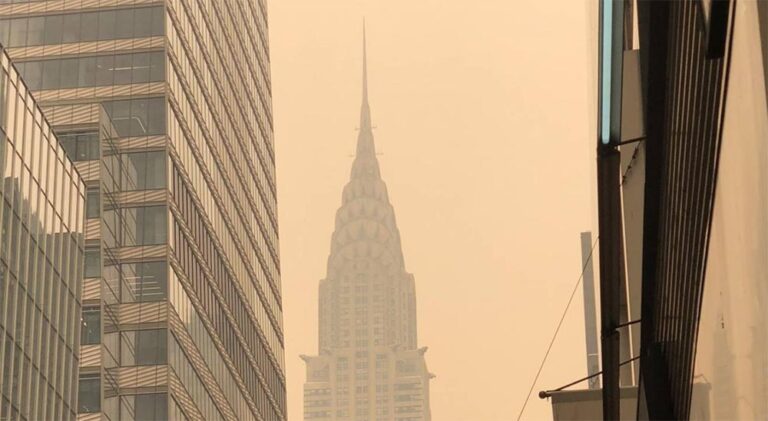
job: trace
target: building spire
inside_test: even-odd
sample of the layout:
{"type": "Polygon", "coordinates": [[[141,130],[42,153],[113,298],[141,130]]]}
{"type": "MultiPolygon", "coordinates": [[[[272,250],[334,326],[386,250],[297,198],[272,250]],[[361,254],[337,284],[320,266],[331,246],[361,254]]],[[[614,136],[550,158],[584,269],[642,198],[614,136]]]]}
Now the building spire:
{"type": "Polygon", "coordinates": [[[368,96],[367,75],[367,54],[366,47],[367,47],[365,22],[365,18],[363,18],[363,81],[363,103],[366,104],[368,103],[368,96]]]}
{"type": "Polygon", "coordinates": [[[356,161],[362,161],[356,165],[361,166],[363,160],[368,168],[378,174],[378,166],[376,162],[376,156],[372,130],[370,110],[368,99],[367,53],[365,22],[363,19],[363,53],[362,86],[362,101],[358,139],[357,146],[356,161]],[[375,170],[371,167],[376,167],[375,170]]]}

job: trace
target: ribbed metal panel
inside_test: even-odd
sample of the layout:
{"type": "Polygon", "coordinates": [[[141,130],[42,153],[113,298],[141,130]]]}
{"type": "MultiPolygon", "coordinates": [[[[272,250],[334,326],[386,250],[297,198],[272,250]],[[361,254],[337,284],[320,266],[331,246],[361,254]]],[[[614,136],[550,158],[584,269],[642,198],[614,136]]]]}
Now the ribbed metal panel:
{"type": "Polygon", "coordinates": [[[100,170],[100,161],[79,161],[74,163],[75,166],[82,179],[87,183],[92,183],[96,182],[99,178],[100,170]]]}
{"type": "Polygon", "coordinates": [[[55,106],[50,105],[41,107],[49,122],[52,126],[69,125],[98,124],[100,113],[100,104],[77,104],[79,105],[55,106]]]}
{"type": "Polygon", "coordinates": [[[166,202],[167,196],[167,190],[163,189],[157,190],[142,190],[122,192],[114,194],[109,194],[110,202],[117,205],[119,207],[129,207],[129,205],[142,204],[148,204],[157,203],[161,204],[166,202]]]}
{"type": "Polygon", "coordinates": [[[96,240],[100,239],[100,235],[101,219],[87,219],[85,223],[85,227],[86,237],[87,240],[96,240]]]}
{"type": "Polygon", "coordinates": [[[56,101],[72,101],[87,98],[96,98],[103,100],[118,97],[149,95],[161,95],[165,93],[165,82],[156,82],[152,83],[130,84],[113,86],[89,87],[66,89],[58,89],[38,91],[34,94],[40,102],[47,104],[56,101]]]}
{"type": "Polygon", "coordinates": [[[97,367],[101,365],[101,357],[102,349],[101,344],[96,344],[94,345],[81,345],[80,350],[80,367],[97,367]]]}
{"type": "Polygon", "coordinates": [[[83,282],[83,300],[96,300],[100,299],[101,287],[102,278],[86,278],[83,282]]]}
{"type": "Polygon", "coordinates": [[[108,251],[110,255],[114,257],[114,259],[124,262],[124,263],[131,260],[157,260],[166,256],[167,245],[158,245],[156,246],[145,246],[127,247],[116,249],[111,249],[108,251]]]}
{"type": "Polygon", "coordinates": [[[77,417],[77,421],[98,421],[102,420],[101,413],[84,413],[82,414],[78,414],[77,417]]]}
{"type": "Polygon", "coordinates": [[[693,0],[664,2],[647,2],[660,13],[653,14],[648,26],[640,31],[666,33],[663,45],[648,54],[647,65],[657,76],[649,76],[648,159],[648,179],[645,224],[642,346],[644,359],[642,363],[647,389],[649,410],[654,411],[660,406],[668,406],[675,419],[688,419],[690,404],[694,348],[698,327],[719,150],[721,115],[723,103],[726,58],[710,59],[706,57],[706,42],[698,2],[693,0]],[[660,84],[659,71],[665,75],[664,82],[660,84]]]}
{"type": "Polygon", "coordinates": [[[114,379],[120,390],[139,388],[154,388],[167,386],[168,382],[168,367],[165,365],[149,366],[127,366],[108,370],[110,376],[114,379]]]}
{"type": "Polygon", "coordinates": [[[132,149],[138,149],[161,148],[165,147],[167,142],[167,136],[140,136],[138,137],[127,137],[109,140],[119,152],[132,149]]]}
{"type": "Polygon", "coordinates": [[[151,303],[132,303],[109,305],[109,312],[114,315],[118,325],[133,325],[141,323],[157,323],[167,321],[167,302],[159,302],[151,303]]]}
{"type": "Polygon", "coordinates": [[[169,384],[168,386],[169,390],[173,395],[176,401],[182,409],[189,420],[201,421],[205,420],[203,416],[199,411],[178,377],[176,375],[172,369],[169,372],[169,384]]]}

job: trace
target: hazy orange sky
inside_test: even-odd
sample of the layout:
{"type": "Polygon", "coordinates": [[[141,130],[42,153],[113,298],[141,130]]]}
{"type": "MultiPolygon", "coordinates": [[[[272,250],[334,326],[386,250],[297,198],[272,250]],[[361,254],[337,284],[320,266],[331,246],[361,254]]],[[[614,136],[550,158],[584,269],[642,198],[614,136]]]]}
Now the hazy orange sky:
{"type": "MultiPolygon", "coordinates": [[[[590,130],[593,114],[587,10],[587,1],[431,0],[278,0],[269,2],[270,32],[288,385],[289,420],[301,420],[304,365],[298,355],[317,353],[317,283],[324,277],[334,219],[350,169],[361,100],[361,45],[363,16],[367,20],[370,99],[382,173],[396,211],[407,269],[416,276],[420,346],[428,346],[427,363],[434,374],[431,392],[433,421],[483,421],[515,419],[580,270],[579,232],[592,227],[590,149],[594,143],[590,130]]],[[[558,387],[586,374],[581,296],[579,291],[523,419],[550,419],[551,405],[535,396],[538,390],[558,387]]]]}

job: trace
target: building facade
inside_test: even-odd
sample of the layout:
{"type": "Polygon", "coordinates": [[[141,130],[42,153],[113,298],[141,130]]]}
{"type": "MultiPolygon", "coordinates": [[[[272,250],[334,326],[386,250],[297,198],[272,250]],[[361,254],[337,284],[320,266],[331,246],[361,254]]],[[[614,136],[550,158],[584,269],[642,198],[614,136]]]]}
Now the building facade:
{"type": "Polygon", "coordinates": [[[85,234],[84,220],[86,187],[71,161],[64,152],[31,94],[3,50],[0,54],[0,187],[0,317],[0,389],[2,396],[0,403],[0,420],[75,420],[78,412],[77,388],[78,380],[78,342],[80,338],[81,288],[83,277],[85,234]]]}
{"type": "MultiPolygon", "coordinates": [[[[541,396],[552,396],[555,419],[592,419],[602,417],[606,402],[618,403],[621,419],[766,419],[768,415],[768,337],[766,330],[768,231],[765,216],[768,211],[768,145],[768,3],[757,0],[601,0],[600,5],[600,91],[599,124],[609,123],[607,147],[619,149],[621,161],[615,184],[598,184],[601,193],[613,188],[621,192],[621,219],[602,211],[599,219],[619,226],[623,237],[618,260],[627,278],[605,276],[608,282],[622,282],[619,298],[600,307],[604,319],[614,303],[621,314],[620,325],[604,329],[606,337],[620,335],[621,345],[632,352],[614,364],[603,364],[603,378],[632,379],[638,390],[605,387],[601,397],[586,391],[556,389],[541,396]],[[626,392],[633,392],[632,400],[625,398],[626,392]]],[[[601,243],[609,235],[601,228],[601,243]]]]}
{"type": "Polygon", "coordinates": [[[285,420],[286,414],[281,293],[279,266],[266,6],[264,1],[228,0],[5,1],[0,7],[0,38],[85,181],[89,200],[87,209],[79,388],[79,420],[285,420]]]}
{"type": "Polygon", "coordinates": [[[405,270],[404,260],[393,208],[389,201],[386,186],[381,176],[374,144],[367,87],[367,66],[364,58],[363,79],[363,98],[356,152],[349,181],[343,191],[342,205],[336,215],[336,226],[332,238],[326,278],[319,283],[319,351],[317,356],[302,356],[307,366],[307,380],[304,387],[304,419],[309,420],[343,420],[372,421],[377,420],[430,421],[429,382],[432,377],[427,368],[424,356],[426,349],[417,347],[415,282],[413,276],[405,270]]]}

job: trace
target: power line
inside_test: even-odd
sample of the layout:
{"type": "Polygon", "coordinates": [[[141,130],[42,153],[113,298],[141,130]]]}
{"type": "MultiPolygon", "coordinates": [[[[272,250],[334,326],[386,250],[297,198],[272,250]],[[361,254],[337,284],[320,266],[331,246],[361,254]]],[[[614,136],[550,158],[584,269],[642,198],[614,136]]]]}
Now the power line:
{"type": "Polygon", "coordinates": [[[528,402],[537,382],[541,372],[563,323],[568,310],[583,278],[587,265],[591,263],[594,249],[599,240],[599,235],[593,244],[587,259],[582,268],[581,273],[575,285],[561,317],[541,363],[535,376],[523,405],[517,418],[517,421],[520,421],[528,402]]]}

